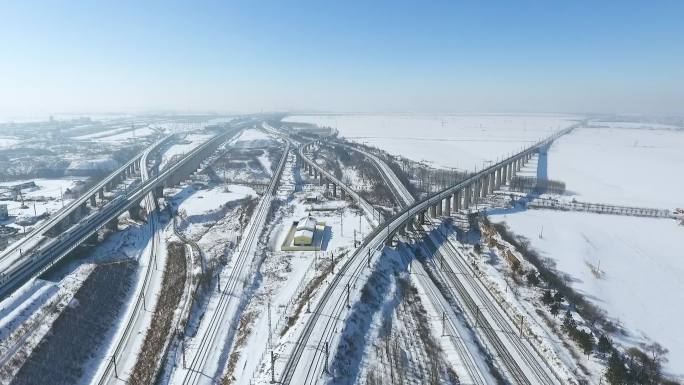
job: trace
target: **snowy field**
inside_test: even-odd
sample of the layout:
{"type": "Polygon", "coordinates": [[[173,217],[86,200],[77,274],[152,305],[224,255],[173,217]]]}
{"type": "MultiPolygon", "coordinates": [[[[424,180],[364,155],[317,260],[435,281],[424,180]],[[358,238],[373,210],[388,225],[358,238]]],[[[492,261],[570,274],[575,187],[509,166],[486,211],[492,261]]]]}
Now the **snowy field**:
{"type": "MultiPolygon", "coordinates": [[[[548,178],[565,182],[568,191],[575,194],[575,198],[581,201],[671,209],[684,206],[684,180],[681,176],[684,169],[684,130],[661,129],[661,125],[653,125],[648,129],[581,128],[559,139],[550,149],[548,156],[548,178]]],[[[633,123],[643,128],[643,123],[633,123]]],[[[596,124],[605,125],[609,123],[602,122],[596,124]]],[[[618,123],[623,127],[628,123],[618,123]]]]}
{"type": "Polygon", "coordinates": [[[21,142],[21,139],[13,137],[1,136],[0,137],[0,149],[7,149],[11,148],[21,142]]]}
{"type": "Polygon", "coordinates": [[[183,193],[175,196],[174,199],[182,201],[178,207],[179,211],[183,210],[189,215],[201,214],[220,209],[221,206],[230,202],[250,197],[257,197],[256,193],[251,187],[236,185],[229,185],[216,187],[206,190],[195,190],[191,188],[187,190],[189,196],[185,197],[183,193]]]}
{"type": "Polygon", "coordinates": [[[100,142],[114,143],[127,141],[154,135],[158,132],[148,126],[146,127],[139,127],[133,130],[132,131],[130,126],[125,126],[103,132],[80,136],[73,139],[78,140],[88,140],[100,142]]]}
{"type": "Polygon", "coordinates": [[[566,115],[503,115],[493,114],[471,115],[398,115],[303,115],[286,117],[283,121],[309,123],[338,129],[341,136],[362,143],[378,147],[392,154],[404,156],[416,161],[425,161],[436,167],[464,169],[468,170],[481,169],[486,163],[527,146],[552,132],[573,125],[581,117],[566,115]]]}
{"type": "Polygon", "coordinates": [[[171,145],[164,153],[159,167],[162,169],[165,167],[168,162],[176,156],[184,155],[188,153],[208,140],[211,139],[212,135],[204,134],[188,134],[185,138],[183,143],[171,145]]]}
{"type": "Polygon", "coordinates": [[[235,145],[236,147],[247,148],[254,148],[265,147],[273,144],[274,137],[272,135],[268,134],[262,130],[252,129],[247,129],[249,130],[244,130],[236,140],[235,145]]]}
{"type": "MultiPolygon", "coordinates": [[[[10,186],[26,182],[35,181],[37,188],[22,190],[26,208],[22,208],[21,201],[7,200],[0,201],[0,203],[7,205],[9,215],[19,218],[26,217],[31,217],[35,215],[40,215],[44,213],[53,213],[59,210],[65,205],[69,204],[72,199],[66,199],[62,202],[60,198],[62,193],[66,192],[67,189],[76,187],[76,182],[84,178],[62,178],[58,179],[36,179],[19,181],[1,182],[0,186],[10,186]]],[[[10,226],[19,227],[19,226],[10,223],[10,226]]]]}
{"type": "Polygon", "coordinates": [[[529,239],[533,248],[557,263],[557,269],[571,276],[573,286],[607,312],[609,317],[621,323],[632,334],[622,342],[630,344],[652,340],[660,343],[670,350],[668,369],[678,375],[684,375],[684,331],[681,327],[681,305],[684,301],[684,255],[681,250],[681,241],[684,237],[684,227],[679,226],[672,220],[541,210],[530,210],[513,215],[495,215],[490,218],[496,222],[505,221],[514,232],[529,239]],[[543,227],[543,238],[538,237],[543,227]],[[592,273],[598,269],[599,274],[592,273]]]}

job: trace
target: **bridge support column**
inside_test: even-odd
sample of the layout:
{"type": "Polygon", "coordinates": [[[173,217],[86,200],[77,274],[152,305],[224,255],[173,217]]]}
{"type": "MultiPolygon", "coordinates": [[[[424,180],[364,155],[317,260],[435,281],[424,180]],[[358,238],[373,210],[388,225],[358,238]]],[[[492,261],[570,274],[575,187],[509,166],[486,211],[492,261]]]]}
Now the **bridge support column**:
{"type": "Polygon", "coordinates": [[[418,219],[420,224],[423,225],[425,224],[426,220],[426,211],[424,211],[419,214],[419,218],[418,219]]]}
{"type": "Polygon", "coordinates": [[[493,194],[495,187],[495,173],[493,172],[489,174],[488,174],[487,178],[488,180],[488,184],[489,188],[488,191],[489,194],[493,194]]]}
{"type": "Polygon", "coordinates": [[[461,201],[460,203],[461,198],[461,194],[459,192],[455,192],[453,196],[453,201],[454,211],[457,212],[460,210],[461,206],[461,201]]]}
{"type": "Polygon", "coordinates": [[[507,166],[507,180],[506,178],[507,183],[510,183],[512,179],[512,166],[510,162],[507,166]]]}
{"type": "Polygon", "coordinates": [[[436,210],[436,205],[433,205],[429,207],[430,215],[432,218],[436,218],[437,217],[436,210]]]}
{"type": "Polygon", "coordinates": [[[479,197],[481,198],[485,198],[487,195],[488,185],[487,187],[488,179],[486,176],[483,176],[480,180],[480,184],[479,197]]]}
{"type": "Polygon", "coordinates": [[[333,197],[337,197],[337,186],[334,182],[332,185],[333,189],[333,197]]]}
{"type": "Polygon", "coordinates": [[[108,222],[107,221],[106,227],[108,230],[117,231],[118,231],[118,218],[115,218],[108,222]]]}
{"type": "Polygon", "coordinates": [[[103,200],[105,196],[104,195],[105,190],[104,187],[98,190],[98,198],[101,200],[103,200]]]}
{"type": "Polygon", "coordinates": [[[91,207],[96,207],[97,202],[96,197],[96,195],[91,195],[89,199],[91,207]]]}
{"type": "Polygon", "coordinates": [[[311,176],[313,175],[313,171],[311,165],[308,165],[308,175],[311,176]]]}
{"type": "Polygon", "coordinates": [[[91,245],[93,245],[97,244],[98,240],[98,234],[99,233],[95,232],[87,238],[85,242],[91,245]]]}
{"type": "Polygon", "coordinates": [[[466,210],[470,207],[470,199],[472,191],[472,189],[471,185],[468,185],[464,187],[463,194],[463,209],[466,210]]]}
{"type": "Polygon", "coordinates": [[[80,207],[80,210],[81,216],[85,216],[85,213],[86,215],[88,211],[87,204],[86,202],[83,202],[80,207]]]}
{"type": "Polygon", "coordinates": [[[442,200],[439,200],[437,204],[435,206],[436,210],[436,214],[438,217],[442,215],[442,200]]]}
{"type": "Polygon", "coordinates": [[[445,216],[450,216],[451,214],[451,196],[450,196],[445,199],[444,198],[445,213],[444,211],[445,216]]]}
{"type": "Polygon", "coordinates": [[[345,200],[346,198],[345,190],[341,189],[340,190],[340,196],[342,200],[345,200]]]}

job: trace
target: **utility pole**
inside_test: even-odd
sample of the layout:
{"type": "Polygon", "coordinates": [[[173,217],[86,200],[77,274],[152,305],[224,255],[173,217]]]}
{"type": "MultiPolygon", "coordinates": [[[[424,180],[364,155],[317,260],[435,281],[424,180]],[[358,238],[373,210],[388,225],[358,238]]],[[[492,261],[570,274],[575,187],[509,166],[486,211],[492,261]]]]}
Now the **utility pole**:
{"type": "Polygon", "coordinates": [[[370,247],[368,250],[368,268],[372,267],[371,266],[371,258],[370,247]]]}
{"type": "Polygon", "coordinates": [[[443,311],[442,320],[442,336],[444,336],[446,335],[445,331],[446,327],[446,315],[445,311],[443,311]]]}
{"type": "Polygon", "coordinates": [[[269,295],[268,304],[268,345],[272,350],[272,322],[271,303],[270,297],[269,295]]]}
{"type": "Polygon", "coordinates": [[[118,372],[116,363],[116,359],[115,359],[114,355],[112,355],[111,360],[113,363],[115,375],[115,378],[119,379],[118,375],[118,372]]]}
{"type": "Polygon", "coordinates": [[[327,374],[329,374],[328,363],[329,357],[329,353],[328,342],[326,341],[324,345],[325,360],[324,365],[324,372],[327,374]]]}
{"type": "Polygon", "coordinates": [[[347,308],[350,309],[350,286],[348,282],[346,285],[346,300],[347,308]]]}
{"type": "Polygon", "coordinates": [[[270,352],[271,358],[271,383],[275,383],[276,382],[275,377],[274,364],[275,366],[275,356],[273,351],[271,349],[271,354],[270,352]]]}
{"type": "Polygon", "coordinates": [[[185,347],[185,343],[183,338],[181,341],[182,359],[182,364],[184,370],[186,367],[185,347]]]}

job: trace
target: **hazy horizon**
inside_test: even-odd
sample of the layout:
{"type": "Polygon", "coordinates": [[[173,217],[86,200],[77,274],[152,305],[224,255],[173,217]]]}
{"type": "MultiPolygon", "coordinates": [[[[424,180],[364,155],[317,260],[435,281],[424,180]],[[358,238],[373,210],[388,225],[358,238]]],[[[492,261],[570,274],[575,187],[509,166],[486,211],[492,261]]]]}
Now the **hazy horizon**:
{"type": "Polygon", "coordinates": [[[0,121],[71,113],[76,114],[175,112],[179,113],[289,111],[293,112],[434,113],[621,113],[684,115],[684,28],[680,19],[684,3],[621,2],[619,6],[582,2],[546,4],[538,2],[483,4],[384,2],[352,2],[324,4],[317,2],[205,2],[200,5],[171,2],[90,4],[86,2],[49,2],[4,4],[0,68],[0,121]]]}

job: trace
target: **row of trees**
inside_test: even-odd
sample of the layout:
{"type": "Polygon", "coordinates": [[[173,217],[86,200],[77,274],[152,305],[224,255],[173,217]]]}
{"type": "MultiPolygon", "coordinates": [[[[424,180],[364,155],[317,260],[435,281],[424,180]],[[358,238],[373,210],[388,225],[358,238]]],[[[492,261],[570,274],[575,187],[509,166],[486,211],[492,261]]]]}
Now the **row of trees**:
{"type": "MultiPolygon", "coordinates": [[[[679,383],[666,379],[662,374],[662,366],[666,359],[667,350],[656,343],[643,345],[639,348],[635,347],[630,348],[623,354],[615,347],[610,339],[604,334],[599,334],[597,339],[591,331],[586,328],[578,326],[577,322],[572,315],[571,309],[567,309],[563,319],[562,329],[582,350],[588,356],[593,353],[599,358],[604,359],[608,356],[606,378],[611,385],[653,384],[671,385],[679,383]]],[[[551,314],[555,316],[559,314],[564,297],[559,291],[553,292],[549,289],[545,289],[541,298],[541,302],[548,307],[551,314]]],[[[541,283],[536,273],[532,271],[526,275],[528,284],[536,286],[541,283]]]]}

